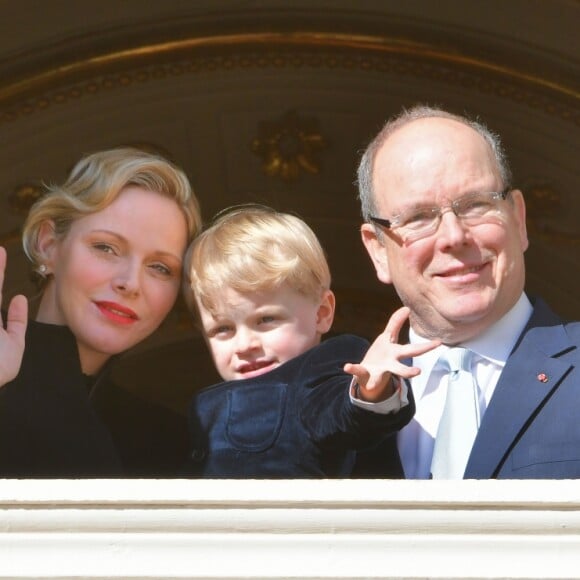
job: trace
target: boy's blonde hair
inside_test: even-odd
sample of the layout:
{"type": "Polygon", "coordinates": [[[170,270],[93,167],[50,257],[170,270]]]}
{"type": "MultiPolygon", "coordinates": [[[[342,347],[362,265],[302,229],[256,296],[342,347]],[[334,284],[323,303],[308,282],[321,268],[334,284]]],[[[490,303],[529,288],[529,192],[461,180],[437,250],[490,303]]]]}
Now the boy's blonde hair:
{"type": "Polygon", "coordinates": [[[326,290],[330,290],[331,276],[325,254],[315,234],[305,222],[294,215],[278,212],[271,208],[259,205],[246,205],[230,208],[218,214],[211,226],[193,241],[186,255],[184,283],[185,300],[193,313],[198,314],[196,299],[210,312],[214,313],[219,303],[218,297],[225,287],[241,293],[249,293],[277,288],[284,284],[315,301],[320,300],[326,290]]]}

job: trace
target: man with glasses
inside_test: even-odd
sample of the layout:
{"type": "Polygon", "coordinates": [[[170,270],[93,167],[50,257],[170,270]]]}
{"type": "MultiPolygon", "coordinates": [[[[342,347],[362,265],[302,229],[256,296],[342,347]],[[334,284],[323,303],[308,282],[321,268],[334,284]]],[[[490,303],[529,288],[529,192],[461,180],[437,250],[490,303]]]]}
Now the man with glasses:
{"type": "Polygon", "coordinates": [[[541,300],[528,298],[524,292],[525,274],[524,253],[528,246],[523,193],[511,185],[511,173],[499,139],[480,123],[433,108],[417,106],[390,120],[366,149],[357,172],[363,219],[361,236],[381,282],[393,285],[404,305],[409,308],[409,343],[420,343],[438,339],[442,344],[422,355],[406,361],[404,336],[393,336],[392,379],[413,390],[417,411],[411,423],[374,455],[367,455],[374,463],[369,473],[387,477],[426,478],[580,478],[580,323],[563,323],[541,300]],[[405,380],[395,374],[401,361],[413,368],[415,376],[405,380]]]}

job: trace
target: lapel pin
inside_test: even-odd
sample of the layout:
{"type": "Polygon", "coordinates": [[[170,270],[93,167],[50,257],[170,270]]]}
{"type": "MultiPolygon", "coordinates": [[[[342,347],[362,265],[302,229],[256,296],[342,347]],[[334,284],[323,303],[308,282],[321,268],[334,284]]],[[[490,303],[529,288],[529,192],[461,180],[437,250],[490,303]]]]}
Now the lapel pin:
{"type": "Polygon", "coordinates": [[[543,373],[539,373],[537,376],[537,378],[540,382],[544,383],[548,382],[548,377],[547,375],[543,373]]]}

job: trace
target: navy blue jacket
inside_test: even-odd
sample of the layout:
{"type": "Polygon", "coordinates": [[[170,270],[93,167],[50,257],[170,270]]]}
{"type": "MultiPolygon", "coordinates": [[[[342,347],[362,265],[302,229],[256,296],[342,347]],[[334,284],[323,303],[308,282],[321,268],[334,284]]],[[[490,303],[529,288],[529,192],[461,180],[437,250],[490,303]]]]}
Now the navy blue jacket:
{"type": "Polygon", "coordinates": [[[531,318],[506,363],[477,435],[466,469],[465,479],[497,478],[502,479],[555,479],[580,478],[580,322],[565,323],[541,301],[537,299],[531,318]]]}
{"type": "Polygon", "coordinates": [[[273,370],[256,378],[223,382],[204,389],[195,396],[190,407],[190,423],[193,445],[191,474],[203,477],[253,478],[348,477],[352,470],[357,450],[372,447],[409,422],[414,412],[414,403],[410,395],[410,404],[396,413],[381,415],[353,406],[348,395],[351,376],[342,371],[345,362],[360,362],[370,345],[365,339],[349,335],[342,335],[328,340],[273,370]]]}
{"type": "MultiPolygon", "coordinates": [[[[506,363],[480,427],[466,467],[464,479],[557,479],[580,478],[580,322],[564,322],[541,300],[537,299],[530,319],[506,363]]],[[[364,477],[404,478],[395,437],[391,437],[381,448],[375,448],[359,455],[354,473],[364,477]]]]}

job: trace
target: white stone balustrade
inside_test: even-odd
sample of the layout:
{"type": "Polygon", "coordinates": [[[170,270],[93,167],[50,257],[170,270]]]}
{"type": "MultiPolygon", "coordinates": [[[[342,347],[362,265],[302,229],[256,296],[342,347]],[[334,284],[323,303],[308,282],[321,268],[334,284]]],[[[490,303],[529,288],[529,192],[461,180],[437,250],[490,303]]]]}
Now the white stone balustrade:
{"type": "Polygon", "coordinates": [[[365,480],[304,480],[264,481],[238,480],[5,480],[0,481],[0,578],[118,578],[129,579],[238,578],[267,579],[286,578],[580,578],[580,485],[574,481],[464,481],[456,482],[365,480]]]}

